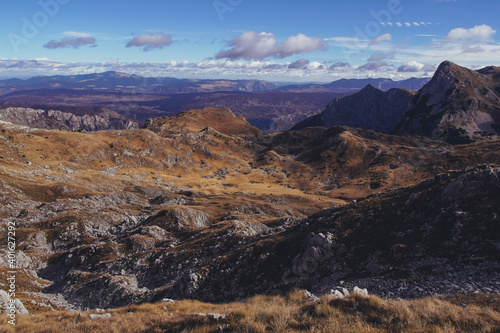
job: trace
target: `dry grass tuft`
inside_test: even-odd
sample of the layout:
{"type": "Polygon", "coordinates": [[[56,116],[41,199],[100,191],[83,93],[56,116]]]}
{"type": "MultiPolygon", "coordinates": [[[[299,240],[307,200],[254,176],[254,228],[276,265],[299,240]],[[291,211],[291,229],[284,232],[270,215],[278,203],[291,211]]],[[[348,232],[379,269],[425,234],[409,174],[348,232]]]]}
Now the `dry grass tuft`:
{"type": "Polygon", "coordinates": [[[386,300],[373,296],[366,298],[358,296],[352,296],[344,300],[334,299],[330,296],[322,296],[318,302],[307,301],[302,291],[295,291],[282,296],[257,296],[242,303],[212,304],[189,300],[172,303],[163,303],[136,305],[107,311],[112,317],[104,319],[90,319],[89,314],[96,312],[74,312],[62,311],[33,313],[29,316],[19,316],[16,328],[8,325],[6,316],[0,316],[1,332],[51,333],[58,332],[117,332],[183,332],[202,333],[216,332],[220,325],[227,332],[442,332],[498,332],[500,328],[500,313],[498,309],[500,302],[498,295],[483,295],[461,296],[455,299],[437,298],[428,298],[410,301],[398,300],[386,300]],[[213,313],[226,315],[225,319],[216,319],[199,314],[213,313]],[[460,301],[462,305],[453,304],[454,301],[460,301]]]}

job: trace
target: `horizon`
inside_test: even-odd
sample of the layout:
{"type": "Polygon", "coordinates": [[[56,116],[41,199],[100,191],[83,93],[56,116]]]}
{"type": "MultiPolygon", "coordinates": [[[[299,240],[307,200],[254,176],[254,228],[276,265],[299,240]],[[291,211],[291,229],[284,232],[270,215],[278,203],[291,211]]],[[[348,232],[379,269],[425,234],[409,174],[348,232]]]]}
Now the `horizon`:
{"type": "Polygon", "coordinates": [[[316,84],[321,85],[344,80],[392,80],[395,82],[413,79],[422,79],[426,78],[431,79],[432,75],[428,77],[423,77],[419,78],[415,76],[401,79],[394,79],[386,77],[378,77],[356,78],[339,78],[332,81],[306,81],[302,82],[286,81],[272,81],[256,79],[238,79],[216,78],[211,79],[207,78],[202,79],[193,77],[191,78],[187,77],[183,78],[170,77],[166,76],[143,76],[139,74],[135,74],[110,70],[109,71],[97,72],[93,73],[71,74],[66,75],[62,74],[46,75],[41,75],[18,77],[6,77],[0,76],[0,81],[15,79],[23,80],[24,81],[35,78],[42,77],[55,77],[60,76],[64,77],[88,75],[97,75],[109,73],[113,73],[122,74],[130,76],[134,76],[135,75],[146,79],[149,78],[171,78],[181,80],[204,81],[225,81],[223,80],[232,81],[260,81],[278,84],[282,86],[291,85],[301,85],[316,84]]]}
{"type": "Polygon", "coordinates": [[[160,77],[235,80],[260,80],[272,82],[311,83],[325,83],[345,79],[388,78],[397,81],[413,78],[430,78],[444,58],[470,69],[499,66],[500,43],[495,40],[499,26],[496,13],[500,10],[500,2],[492,0],[481,0],[474,2],[466,0],[381,0],[373,1],[361,0],[337,4],[322,0],[307,4],[295,2],[276,1],[269,3],[263,1],[225,0],[206,1],[194,0],[188,2],[174,3],[146,0],[140,3],[124,2],[118,6],[112,1],[94,1],[59,0],[19,1],[10,0],[3,4],[8,16],[0,24],[4,34],[0,41],[0,78],[27,78],[35,76],[74,75],[114,71],[150,77],[160,77]]]}

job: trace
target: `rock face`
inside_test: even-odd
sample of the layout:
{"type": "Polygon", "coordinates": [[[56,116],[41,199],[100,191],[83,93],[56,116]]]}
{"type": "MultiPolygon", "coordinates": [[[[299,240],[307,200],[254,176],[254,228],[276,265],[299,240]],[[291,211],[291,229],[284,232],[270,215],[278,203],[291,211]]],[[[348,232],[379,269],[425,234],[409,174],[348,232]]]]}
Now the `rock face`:
{"type": "Polygon", "coordinates": [[[18,314],[25,315],[29,314],[29,313],[22,302],[18,299],[12,300],[9,295],[8,293],[3,290],[0,290],[0,308],[5,312],[3,313],[12,314],[18,314]]]}
{"type": "Polygon", "coordinates": [[[0,109],[0,120],[15,124],[34,128],[66,130],[71,131],[93,131],[115,129],[127,129],[138,128],[138,123],[132,120],[126,118],[108,109],[99,108],[96,113],[92,114],[76,115],[72,113],[55,110],[46,110],[18,107],[9,107],[0,109]]]}
{"type": "Polygon", "coordinates": [[[438,68],[432,80],[419,91],[412,102],[412,106],[397,132],[410,135],[424,135],[436,139],[450,140],[453,129],[461,129],[468,133],[481,132],[495,133],[499,130],[498,123],[500,123],[500,67],[490,67],[477,71],[467,69],[445,60],[438,68]]]}
{"type": "MultiPolygon", "coordinates": [[[[370,197],[363,201],[343,207],[324,211],[309,217],[280,235],[281,243],[272,245],[263,251],[253,247],[229,275],[233,284],[243,287],[247,281],[253,281],[251,289],[263,292],[304,288],[315,293],[326,293],[340,282],[347,287],[361,286],[381,296],[414,298],[443,293],[496,292],[500,290],[499,276],[500,235],[499,220],[495,203],[500,199],[500,170],[485,166],[479,166],[454,175],[443,175],[427,181],[413,188],[402,189],[392,194],[370,197]],[[264,262],[254,263],[250,257],[265,257],[264,262]],[[248,268],[245,280],[238,273],[248,268]]],[[[224,288],[221,293],[230,291],[224,288]]],[[[208,281],[215,279],[209,276],[208,281]]]]}
{"type": "Polygon", "coordinates": [[[337,99],[329,104],[320,116],[323,124],[327,127],[340,126],[347,126],[373,130],[378,132],[389,133],[401,122],[414,94],[409,91],[400,89],[391,89],[385,92],[368,85],[361,91],[353,95],[341,99],[337,99]]]}
{"type": "Polygon", "coordinates": [[[500,129],[500,67],[488,67],[478,71],[473,71],[446,61],[440,65],[431,81],[422,87],[416,94],[400,89],[393,89],[383,92],[369,85],[364,89],[356,94],[335,100],[328,105],[321,115],[310,118],[296,125],[293,129],[298,130],[308,126],[348,126],[374,130],[379,132],[406,135],[418,135],[446,141],[450,143],[471,143],[470,135],[475,133],[485,135],[498,133],[500,129]]]}

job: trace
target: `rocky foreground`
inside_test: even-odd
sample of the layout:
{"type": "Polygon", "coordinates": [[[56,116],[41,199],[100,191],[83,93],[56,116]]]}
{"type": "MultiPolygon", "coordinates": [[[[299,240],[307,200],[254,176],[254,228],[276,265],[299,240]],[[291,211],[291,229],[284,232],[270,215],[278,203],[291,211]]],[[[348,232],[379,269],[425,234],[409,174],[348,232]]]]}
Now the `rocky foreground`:
{"type": "MultiPolygon", "coordinates": [[[[19,297],[27,307],[111,308],[166,299],[196,299],[213,302],[241,300],[259,294],[282,294],[295,289],[306,289],[318,295],[356,286],[378,296],[411,298],[448,293],[499,293],[500,224],[498,219],[500,195],[498,137],[487,137],[475,143],[458,146],[422,138],[392,136],[344,127],[306,129],[301,131],[272,134],[263,134],[226,109],[204,109],[182,114],[176,118],[151,121],[147,129],[82,133],[40,130],[0,122],[0,171],[2,222],[16,224],[17,236],[16,260],[19,267],[19,297]],[[231,128],[232,132],[223,133],[195,120],[208,115],[212,119],[221,119],[220,130],[231,128]],[[188,114],[194,121],[185,122],[188,114]]],[[[4,226],[2,233],[2,270],[7,271],[6,250],[7,231],[4,226]]]]}

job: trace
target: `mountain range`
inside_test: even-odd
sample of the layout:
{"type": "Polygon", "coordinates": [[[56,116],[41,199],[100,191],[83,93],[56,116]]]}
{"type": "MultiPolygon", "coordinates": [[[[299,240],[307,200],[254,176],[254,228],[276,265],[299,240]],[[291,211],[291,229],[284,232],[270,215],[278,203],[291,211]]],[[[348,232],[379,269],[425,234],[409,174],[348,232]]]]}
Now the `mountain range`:
{"type": "Polygon", "coordinates": [[[309,126],[349,126],[373,130],[390,134],[426,136],[435,139],[441,139],[451,143],[469,143],[475,135],[486,136],[498,133],[500,129],[500,67],[489,67],[476,71],[461,67],[446,60],[439,67],[431,80],[415,93],[407,90],[394,88],[387,91],[382,91],[370,85],[353,95],[342,98],[337,98],[328,105],[321,114],[311,117],[296,125],[293,129],[300,129],[309,126]]]}
{"type": "MultiPolygon", "coordinates": [[[[118,113],[141,126],[149,118],[172,116],[182,111],[207,107],[230,108],[235,114],[244,116],[249,122],[265,132],[288,130],[301,121],[321,112],[325,105],[334,98],[349,95],[363,88],[368,82],[382,89],[397,87],[409,89],[418,89],[429,79],[412,79],[401,81],[393,81],[389,79],[341,80],[322,85],[298,85],[280,86],[274,83],[256,80],[207,80],[145,77],[116,72],[67,76],[38,76],[26,80],[14,79],[0,81],[0,104],[49,111],[62,111],[76,114],[81,107],[105,108],[118,113]]],[[[17,124],[24,124],[19,119],[15,119],[17,124]]]]}
{"type": "Polygon", "coordinates": [[[430,79],[421,79],[413,78],[401,81],[394,81],[390,79],[343,79],[327,84],[311,84],[278,86],[280,84],[259,80],[215,80],[181,79],[166,77],[145,77],[138,75],[110,71],[102,73],[67,76],[37,76],[26,80],[14,79],[0,80],[0,96],[19,91],[43,89],[65,89],[108,92],[120,92],[138,94],[164,94],[187,93],[200,93],[228,91],[253,92],[275,91],[292,92],[336,92],[340,93],[356,91],[362,88],[368,84],[372,84],[380,89],[385,90],[396,87],[417,90],[430,79]]]}

